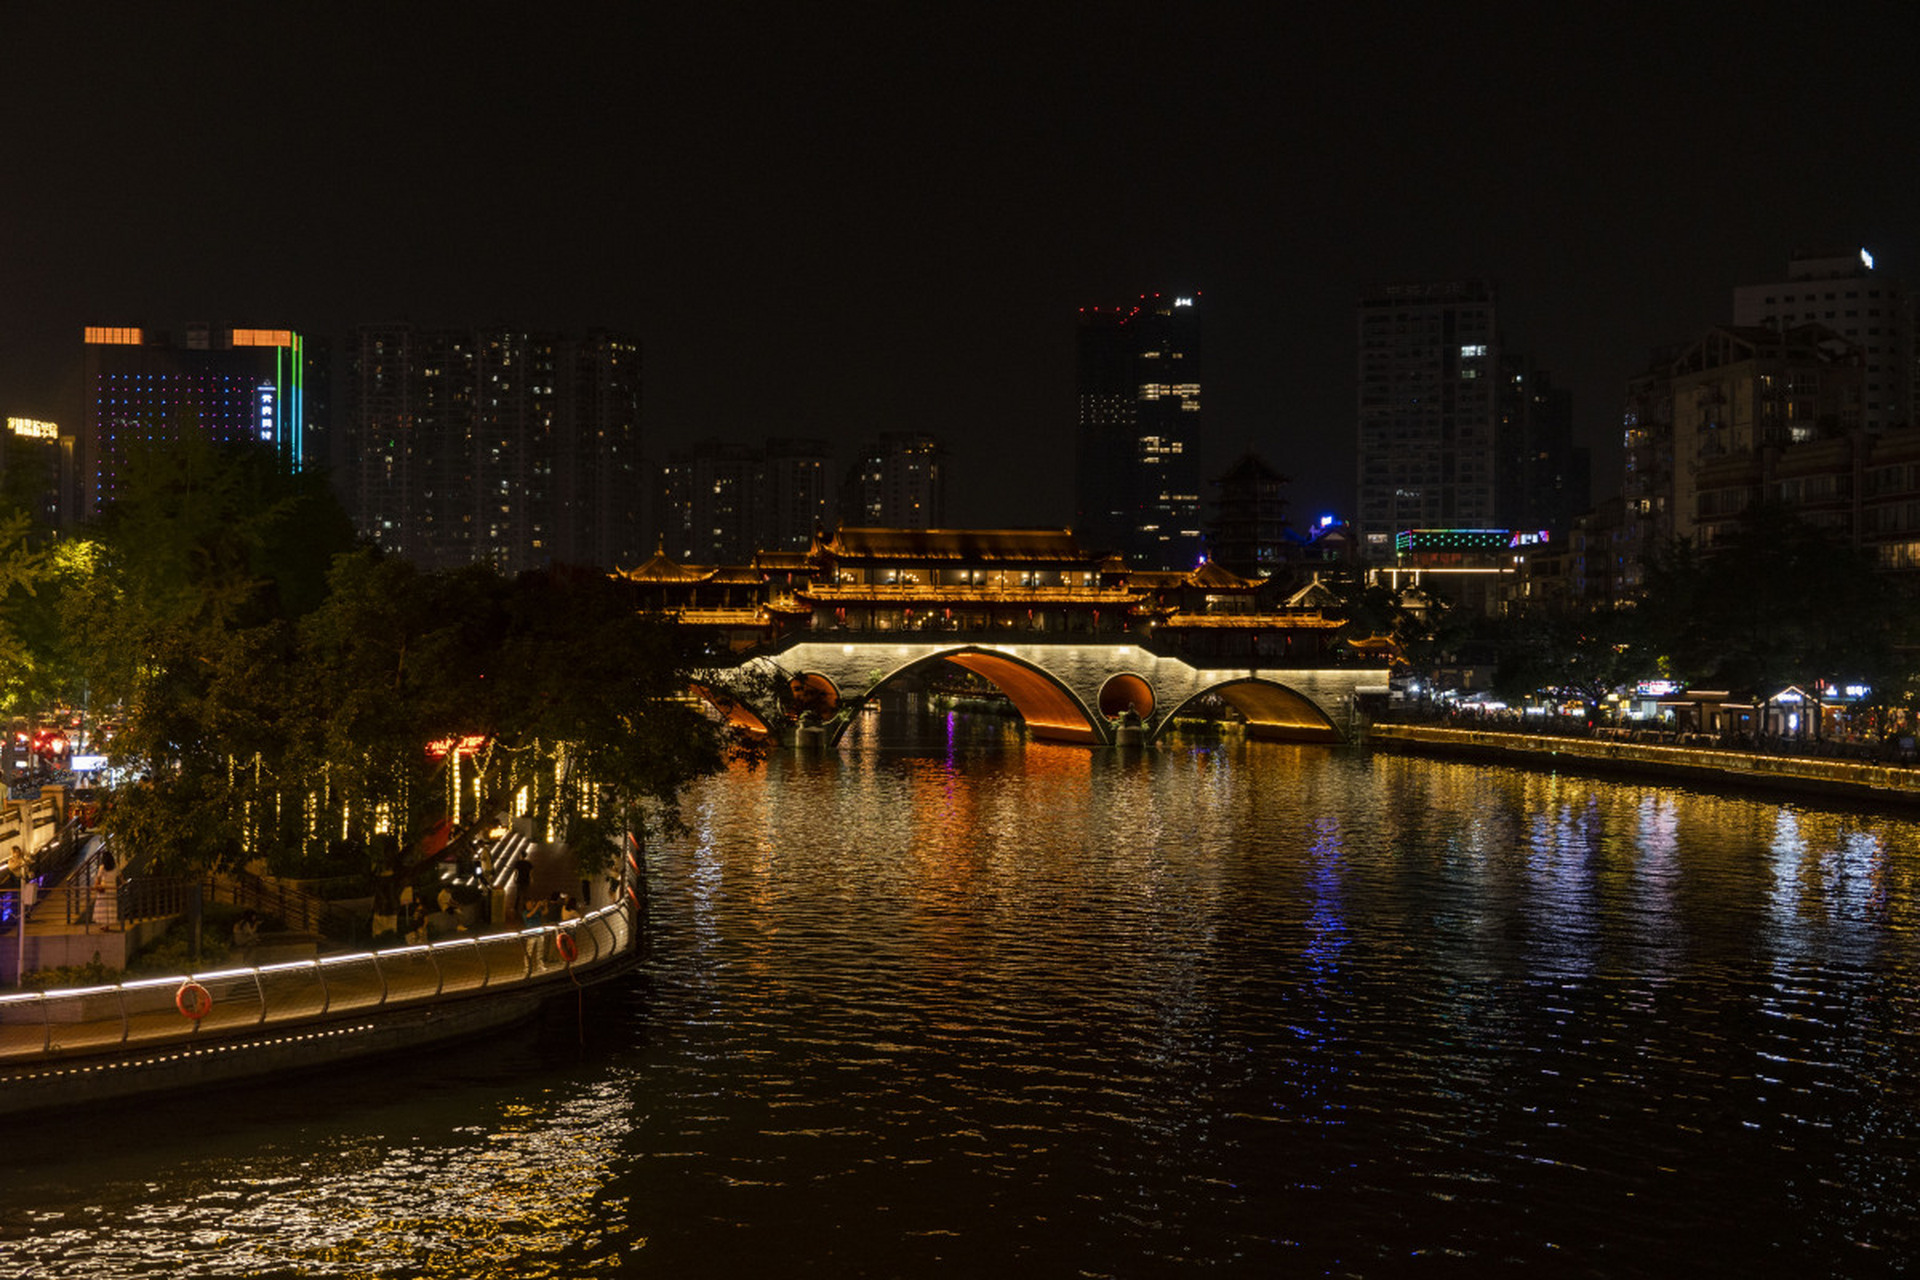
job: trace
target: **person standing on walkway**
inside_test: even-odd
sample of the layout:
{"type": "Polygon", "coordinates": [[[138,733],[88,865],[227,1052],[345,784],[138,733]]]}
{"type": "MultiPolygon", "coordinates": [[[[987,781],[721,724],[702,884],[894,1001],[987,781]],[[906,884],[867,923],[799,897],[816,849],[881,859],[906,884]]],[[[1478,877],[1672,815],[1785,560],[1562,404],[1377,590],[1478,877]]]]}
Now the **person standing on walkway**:
{"type": "Polygon", "coordinates": [[[522,922],[525,920],[532,883],[533,864],[526,851],[522,850],[517,856],[513,864],[513,899],[510,909],[511,914],[522,922]]]}
{"type": "Polygon", "coordinates": [[[118,909],[118,876],[116,860],[110,850],[102,849],[99,869],[94,885],[94,900],[93,923],[100,926],[103,931],[115,931],[119,928],[118,909]]]}

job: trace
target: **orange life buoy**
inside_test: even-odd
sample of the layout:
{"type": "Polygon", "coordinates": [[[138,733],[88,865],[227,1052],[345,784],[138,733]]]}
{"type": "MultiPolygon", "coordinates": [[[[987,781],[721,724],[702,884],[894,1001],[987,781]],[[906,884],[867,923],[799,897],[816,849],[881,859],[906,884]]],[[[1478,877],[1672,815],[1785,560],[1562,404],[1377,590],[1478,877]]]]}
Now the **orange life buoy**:
{"type": "Polygon", "coordinates": [[[205,987],[194,981],[189,981],[182,984],[176,993],[176,1007],[183,1016],[197,1023],[210,1012],[213,1002],[210,994],[205,987]]]}
{"type": "Polygon", "coordinates": [[[578,951],[576,941],[570,933],[562,932],[556,935],[556,947],[564,962],[571,965],[577,957],[578,951]]]}

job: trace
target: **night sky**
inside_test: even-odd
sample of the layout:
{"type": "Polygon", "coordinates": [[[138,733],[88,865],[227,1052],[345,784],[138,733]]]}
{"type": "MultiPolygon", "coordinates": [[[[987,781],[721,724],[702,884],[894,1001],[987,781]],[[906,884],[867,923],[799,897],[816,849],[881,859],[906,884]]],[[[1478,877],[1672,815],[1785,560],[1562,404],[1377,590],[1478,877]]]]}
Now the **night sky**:
{"type": "Polygon", "coordinates": [[[1354,301],[1372,283],[1484,276],[1499,287],[1504,338],[1572,386],[1580,440],[1596,446],[1596,497],[1617,491],[1620,390],[1650,349],[1728,319],[1733,286],[1780,278],[1794,246],[1872,247],[1883,274],[1916,284],[1920,99],[1903,5],[1679,6],[1590,16],[1577,6],[1280,4],[1252,5],[760,5],[82,4],[8,1],[0,9],[5,124],[0,136],[0,413],[51,417],[78,428],[79,332],[84,324],[286,326],[323,334],[365,321],[622,328],[644,342],[647,452],[706,438],[824,435],[844,444],[886,429],[928,429],[948,439],[955,466],[952,524],[1061,525],[1072,522],[1072,353],[1076,310],[1158,290],[1203,295],[1208,475],[1251,447],[1289,476],[1296,521],[1352,501],[1354,301]]]}

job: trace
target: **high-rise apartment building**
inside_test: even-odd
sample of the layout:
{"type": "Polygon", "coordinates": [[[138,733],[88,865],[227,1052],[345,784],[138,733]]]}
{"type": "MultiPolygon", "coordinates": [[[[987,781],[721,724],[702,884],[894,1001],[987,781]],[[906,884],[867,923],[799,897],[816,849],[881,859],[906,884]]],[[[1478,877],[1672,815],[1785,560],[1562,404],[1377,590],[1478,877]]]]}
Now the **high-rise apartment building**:
{"type": "Polygon", "coordinates": [[[662,466],[655,508],[660,524],[659,549],[682,564],[731,565],[748,564],[758,547],[765,478],[764,451],[746,444],[707,441],[691,448],[673,451],[662,466]]]}
{"type": "Polygon", "coordinates": [[[251,441],[275,448],[290,468],[310,462],[307,439],[310,424],[305,392],[308,369],[303,336],[287,329],[216,329],[204,324],[189,325],[179,346],[165,332],[134,327],[89,326],[84,332],[83,373],[85,397],[80,492],[82,518],[92,519],[111,505],[123,481],[129,451],[144,442],[161,442],[197,435],[216,443],[251,441]]]}
{"type": "Polygon", "coordinates": [[[1198,297],[1154,294],[1118,308],[1088,308],[1081,310],[1077,341],[1076,532],[1083,546],[1119,554],[1142,568],[1185,569],[1195,565],[1201,550],[1201,342],[1198,297]]]}
{"type": "Polygon", "coordinates": [[[765,495],[762,509],[766,523],[755,550],[804,551],[810,548],[816,533],[826,531],[832,522],[837,500],[833,451],[828,441],[812,438],[777,438],[768,440],[765,451],[765,495]]]}
{"type": "MultiPolygon", "coordinates": [[[[1782,331],[1764,327],[1721,326],[1688,345],[1656,352],[1652,367],[1629,383],[1626,408],[1625,551],[1633,566],[1674,538],[1709,546],[1755,502],[1787,500],[1812,515],[1821,505],[1803,477],[1792,495],[1781,484],[1807,448],[1861,434],[1865,423],[1865,366],[1861,350],[1817,323],[1782,331]]],[[[1851,463],[1815,483],[1851,503],[1854,470],[1851,463]]],[[[1827,511],[1813,517],[1851,534],[1852,514],[1827,511]]],[[[1625,588],[1639,589],[1637,569],[1630,569],[1625,588]]]]}
{"type": "Polygon", "coordinates": [[[1870,251],[1801,250],[1790,257],[1785,282],[1739,286],[1733,292],[1733,324],[1738,327],[1761,326],[1781,332],[1807,325],[1820,325],[1847,340],[1862,352],[1864,379],[1863,428],[1872,433],[1914,423],[1912,408],[1915,348],[1911,305],[1898,283],[1877,271],[1870,251]]]}
{"type": "Polygon", "coordinates": [[[884,432],[862,446],[858,459],[849,470],[840,494],[841,524],[854,527],[881,527],[922,530],[946,527],[947,470],[945,445],[935,436],[921,431],[884,432]]]}
{"type": "Polygon", "coordinates": [[[1515,480],[1502,461],[1519,453],[1502,410],[1513,370],[1501,349],[1493,288],[1482,281],[1387,286],[1367,292],[1358,306],[1357,533],[1361,555],[1377,561],[1392,557],[1396,533],[1413,528],[1502,528],[1501,489],[1515,480]]]}
{"type": "Polygon", "coordinates": [[[12,415],[6,419],[4,432],[0,432],[0,499],[30,515],[39,524],[49,529],[64,530],[75,516],[72,493],[75,474],[76,440],[51,422],[12,415]]]}
{"type": "Polygon", "coordinates": [[[817,533],[831,522],[833,511],[833,459],[830,444],[821,439],[775,438],[760,447],[711,441],[671,452],[660,470],[655,505],[658,521],[658,545],[666,555],[684,564],[745,565],[760,551],[806,551],[817,533]]]}
{"type": "Polygon", "coordinates": [[[347,372],[348,422],[335,479],[359,530],[384,548],[432,571],[482,562],[508,574],[557,562],[617,568],[643,559],[639,446],[639,351],[635,342],[599,331],[579,337],[506,329],[425,329],[407,325],[364,325],[355,332],[347,372]]]}
{"type": "Polygon", "coordinates": [[[562,341],[555,460],[558,515],[553,524],[552,558],[564,563],[610,568],[636,565],[652,550],[647,538],[645,467],[640,453],[641,360],[637,341],[606,330],[592,330],[576,339],[562,341]]]}

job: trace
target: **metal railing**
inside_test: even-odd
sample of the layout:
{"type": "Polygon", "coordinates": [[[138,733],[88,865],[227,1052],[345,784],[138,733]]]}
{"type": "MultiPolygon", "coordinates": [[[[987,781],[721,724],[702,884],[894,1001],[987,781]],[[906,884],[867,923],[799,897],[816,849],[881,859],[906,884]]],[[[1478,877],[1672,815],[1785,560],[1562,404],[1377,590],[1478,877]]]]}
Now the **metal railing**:
{"type": "MultiPolygon", "coordinates": [[[[27,913],[30,919],[40,921],[58,918],[64,923],[76,923],[83,919],[91,904],[91,891],[87,886],[63,884],[52,886],[37,886],[36,900],[27,913]]],[[[17,917],[19,892],[16,887],[0,892],[0,922],[9,933],[17,917]]]]}
{"type": "MultiPolygon", "coordinates": [[[[92,858],[66,883],[40,887],[33,913],[40,920],[57,918],[67,925],[104,923],[109,918],[119,924],[188,914],[196,898],[203,903],[226,902],[282,921],[289,931],[318,934],[340,933],[350,914],[338,905],[298,889],[282,885],[268,885],[252,877],[192,877],[136,876],[119,879],[112,890],[113,900],[110,917],[93,887],[97,869],[92,858]]],[[[0,919],[11,920],[11,912],[0,912],[0,919]]]]}
{"type": "Polygon", "coordinates": [[[229,901],[238,907],[256,909],[261,915],[279,919],[289,931],[319,934],[335,933],[352,918],[349,911],[306,889],[277,880],[266,880],[247,874],[220,877],[207,888],[208,900],[229,901]]]}
{"type": "Polygon", "coordinates": [[[467,936],[428,944],[197,974],[140,980],[102,987],[0,995],[0,1064],[240,1034],[346,1012],[361,1012],[415,1005],[451,996],[506,991],[592,969],[619,956],[635,943],[639,912],[628,898],[574,920],[516,932],[467,936]]]}

